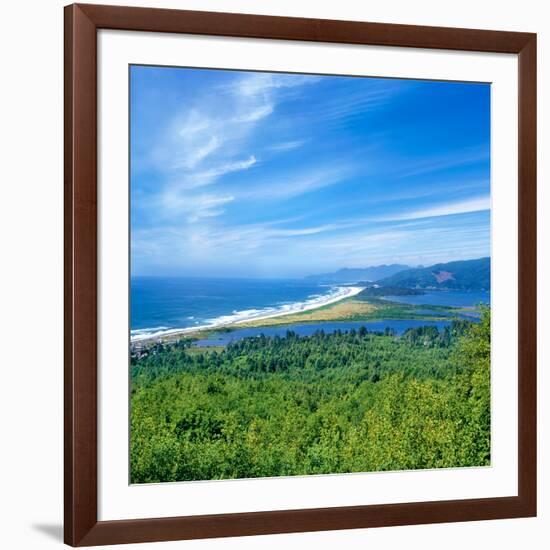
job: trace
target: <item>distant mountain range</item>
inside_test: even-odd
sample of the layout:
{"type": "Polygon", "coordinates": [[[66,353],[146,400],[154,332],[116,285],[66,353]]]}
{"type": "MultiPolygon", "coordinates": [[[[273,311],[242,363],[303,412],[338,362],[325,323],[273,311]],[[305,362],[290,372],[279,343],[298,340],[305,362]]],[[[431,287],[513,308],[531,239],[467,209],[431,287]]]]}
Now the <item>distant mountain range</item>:
{"type": "Polygon", "coordinates": [[[363,268],[344,268],[332,273],[326,273],[307,276],[307,279],[322,283],[351,283],[361,281],[368,281],[372,282],[387,277],[389,277],[402,271],[410,269],[410,266],[399,264],[393,264],[389,265],[382,265],[363,268]]]}
{"type": "Polygon", "coordinates": [[[421,268],[410,268],[376,281],[380,286],[392,286],[406,288],[429,289],[433,288],[442,289],[473,290],[490,290],[490,257],[480,258],[481,259],[448,262],[421,268]]]}
{"type": "Polygon", "coordinates": [[[375,283],[381,287],[392,287],[394,291],[398,289],[440,289],[473,290],[490,290],[490,257],[478,259],[448,262],[425,267],[411,267],[406,265],[396,264],[375,266],[363,268],[344,268],[332,273],[327,273],[308,276],[307,279],[320,283],[339,284],[362,282],[364,284],[375,283]]]}

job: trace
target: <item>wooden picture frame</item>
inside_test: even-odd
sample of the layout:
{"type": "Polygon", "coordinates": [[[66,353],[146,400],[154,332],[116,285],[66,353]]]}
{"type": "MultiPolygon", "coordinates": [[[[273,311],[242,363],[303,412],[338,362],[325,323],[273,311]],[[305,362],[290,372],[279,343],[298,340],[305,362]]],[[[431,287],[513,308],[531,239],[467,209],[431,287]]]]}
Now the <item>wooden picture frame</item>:
{"type": "Polygon", "coordinates": [[[64,274],[65,278],[64,449],[65,543],[77,546],[298,532],[536,516],[536,34],[327,20],[78,4],[65,7],[65,165],[65,221],[64,274]],[[113,521],[98,521],[97,468],[97,269],[97,72],[96,36],[99,29],[109,29],[354,44],[518,54],[519,76],[519,175],[519,274],[518,435],[518,495],[510,497],[392,504],[113,521]]]}

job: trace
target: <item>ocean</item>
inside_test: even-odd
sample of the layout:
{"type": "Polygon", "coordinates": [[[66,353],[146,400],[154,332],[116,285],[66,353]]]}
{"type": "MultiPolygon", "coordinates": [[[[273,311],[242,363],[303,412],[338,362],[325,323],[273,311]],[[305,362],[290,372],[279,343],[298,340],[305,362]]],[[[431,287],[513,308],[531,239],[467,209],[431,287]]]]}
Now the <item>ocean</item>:
{"type": "Polygon", "coordinates": [[[350,287],[320,285],[306,280],[274,279],[232,279],[157,277],[132,277],[131,282],[131,334],[133,339],[142,336],[165,333],[177,329],[189,329],[206,326],[216,326],[232,322],[281,313],[290,313],[312,308],[339,299],[349,293],[350,287]]]}

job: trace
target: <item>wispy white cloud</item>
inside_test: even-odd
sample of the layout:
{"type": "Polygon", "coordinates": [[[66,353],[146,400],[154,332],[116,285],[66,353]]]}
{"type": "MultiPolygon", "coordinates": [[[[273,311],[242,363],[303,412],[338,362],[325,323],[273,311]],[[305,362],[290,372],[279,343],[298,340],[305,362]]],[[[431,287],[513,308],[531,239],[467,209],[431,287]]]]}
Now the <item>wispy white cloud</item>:
{"type": "Polygon", "coordinates": [[[344,182],[353,172],[354,166],[348,163],[344,163],[340,166],[331,165],[330,167],[323,166],[297,173],[293,173],[283,176],[276,180],[257,182],[253,189],[246,189],[239,193],[239,198],[250,200],[280,200],[295,197],[309,193],[344,182]]]}
{"type": "Polygon", "coordinates": [[[490,196],[482,196],[466,200],[430,206],[424,209],[419,209],[402,213],[390,214],[382,218],[377,218],[376,221],[388,221],[409,220],[452,215],[483,211],[490,209],[490,196]]]}
{"type": "Polygon", "coordinates": [[[186,220],[190,223],[196,222],[202,218],[210,218],[219,216],[223,214],[224,210],[220,207],[235,200],[233,196],[219,196],[203,195],[205,196],[194,197],[189,203],[188,207],[191,211],[191,213],[186,220]]]}
{"type": "MultiPolygon", "coordinates": [[[[193,196],[194,190],[214,185],[226,175],[251,169],[258,164],[256,145],[251,138],[255,129],[275,111],[282,90],[288,91],[316,81],[317,77],[280,75],[263,73],[250,73],[239,77],[218,92],[215,99],[210,95],[199,97],[193,105],[185,107],[183,114],[175,114],[172,124],[166,131],[155,152],[156,169],[165,176],[156,194],[164,217],[177,216],[190,222],[223,214],[223,208],[204,208],[204,195],[193,196]],[[195,209],[197,214],[190,214],[191,209],[195,209]]],[[[297,183],[291,192],[288,186],[278,186],[277,195],[282,196],[293,196],[306,192],[308,188],[318,187],[329,184],[328,180],[314,177],[297,183]]],[[[301,146],[301,141],[279,144],[279,150],[287,150],[301,146]]],[[[249,193],[259,196],[266,190],[249,193]]],[[[232,194],[231,200],[235,200],[237,194],[232,194]]]]}
{"type": "Polygon", "coordinates": [[[155,152],[158,162],[157,168],[161,170],[192,170],[222,146],[222,136],[221,129],[217,121],[208,115],[193,108],[183,119],[174,124],[175,128],[168,129],[163,139],[155,152]]]}
{"type": "Polygon", "coordinates": [[[457,214],[465,214],[471,212],[478,212],[491,209],[491,199],[488,195],[472,199],[433,206],[423,209],[405,213],[391,218],[397,220],[415,220],[421,218],[431,218],[443,216],[449,216],[457,214]]]}
{"type": "Polygon", "coordinates": [[[378,225],[362,227],[358,224],[345,232],[331,231],[313,237],[309,240],[305,237],[292,246],[298,258],[309,250],[315,249],[318,257],[325,259],[327,267],[362,267],[378,263],[397,262],[415,265],[422,262],[426,264],[454,259],[464,259],[486,255],[489,248],[490,230],[487,224],[478,225],[469,221],[448,219],[444,221],[395,222],[382,228],[378,225]]]}
{"type": "Polygon", "coordinates": [[[275,237],[296,237],[314,235],[333,230],[337,227],[332,224],[323,225],[314,227],[309,227],[293,229],[286,229],[272,230],[268,236],[275,237]]]}
{"type": "Polygon", "coordinates": [[[263,105],[261,105],[256,108],[238,116],[231,120],[236,123],[245,123],[256,122],[270,115],[274,110],[274,105],[270,103],[266,103],[263,105]]]}
{"type": "Polygon", "coordinates": [[[404,178],[411,177],[428,173],[436,172],[490,160],[490,152],[489,147],[483,147],[474,147],[463,150],[456,151],[450,154],[440,155],[433,155],[428,158],[423,158],[419,160],[409,160],[405,159],[395,165],[398,172],[398,177],[404,178]]]}
{"type": "Polygon", "coordinates": [[[307,142],[304,140],[293,140],[274,144],[268,147],[268,151],[279,152],[284,152],[292,150],[297,149],[303,146],[307,142]]]}
{"type": "Polygon", "coordinates": [[[248,73],[224,88],[243,97],[253,97],[262,96],[275,90],[296,88],[301,86],[318,82],[320,77],[316,76],[295,74],[257,73],[248,73]]]}
{"type": "Polygon", "coordinates": [[[205,194],[193,195],[180,193],[180,190],[171,188],[165,191],[163,195],[160,197],[159,206],[160,219],[172,219],[176,218],[178,222],[194,223],[204,218],[216,217],[222,215],[224,212],[223,206],[233,201],[235,197],[229,194],[205,194]]]}
{"type": "Polygon", "coordinates": [[[411,185],[405,187],[401,190],[397,191],[393,189],[386,194],[381,193],[371,196],[365,198],[365,202],[371,204],[381,203],[390,204],[397,201],[417,200],[429,197],[433,198],[438,197],[444,198],[446,196],[462,192],[471,192],[474,190],[489,189],[490,185],[488,179],[465,179],[463,175],[453,179],[448,179],[436,180],[430,184],[411,185]]]}
{"type": "MultiPolygon", "coordinates": [[[[324,101],[322,105],[316,105],[310,110],[306,111],[305,115],[309,118],[323,120],[324,123],[330,122],[339,124],[345,122],[351,117],[359,116],[371,111],[376,111],[389,104],[396,95],[403,92],[404,88],[402,84],[397,85],[390,81],[382,81],[384,82],[372,83],[370,88],[363,89],[359,92],[355,91],[351,92],[346,89],[342,89],[341,93],[335,95],[331,99],[324,101]]],[[[407,89],[411,88],[415,85],[411,83],[407,85],[407,89]]]]}
{"type": "Polygon", "coordinates": [[[220,164],[209,169],[197,170],[181,176],[181,180],[177,181],[170,186],[172,190],[175,188],[184,191],[199,187],[207,186],[214,182],[219,178],[229,173],[247,170],[257,163],[257,159],[252,155],[247,159],[228,162],[224,164],[220,164]]]}
{"type": "MultiPolygon", "coordinates": [[[[185,261],[205,266],[215,258],[216,265],[223,265],[238,270],[242,263],[249,265],[252,260],[254,266],[265,274],[276,273],[280,263],[284,263],[286,271],[296,268],[299,273],[304,273],[303,258],[310,256],[314,250],[317,262],[326,268],[357,267],[386,262],[401,262],[413,265],[460,258],[465,259],[486,254],[490,236],[488,227],[484,225],[474,225],[450,218],[444,222],[423,220],[417,221],[395,222],[381,229],[379,225],[365,225],[361,219],[350,220],[342,219],[338,222],[319,225],[303,225],[303,221],[290,218],[240,225],[217,223],[210,224],[207,213],[200,219],[204,223],[194,223],[186,227],[175,226],[158,232],[158,239],[153,234],[143,238],[143,248],[140,234],[133,235],[133,253],[152,255],[162,258],[168,255],[176,257],[183,250],[185,261]],[[156,243],[154,249],[147,245],[152,241],[156,243]]],[[[216,201],[205,201],[205,206],[211,206],[216,201]]]]}
{"type": "Polygon", "coordinates": [[[212,135],[202,144],[199,139],[192,147],[188,148],[185,154],[179,159],[175,161],[172,167],[174,169],[192,169],[220,146],[220,141],[217,135],[212,135]]]}

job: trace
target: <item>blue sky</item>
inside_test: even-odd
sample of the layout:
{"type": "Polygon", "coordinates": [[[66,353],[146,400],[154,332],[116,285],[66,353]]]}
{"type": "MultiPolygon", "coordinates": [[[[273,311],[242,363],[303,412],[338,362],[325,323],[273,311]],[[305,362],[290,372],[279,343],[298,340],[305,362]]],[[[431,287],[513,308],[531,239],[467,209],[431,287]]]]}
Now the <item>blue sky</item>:
{"type": "Polygon", "coordinates": [[[342,268],[394,263],[420,265],[490,255],[490,85],[484,84],[266,73],[197,69],[131,66],[131,250],[133,275],[164,275],[236,277],[295,277],[342,268]]]}

